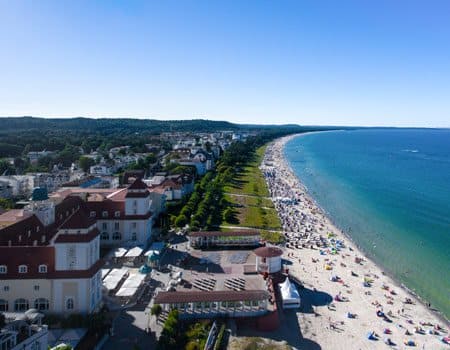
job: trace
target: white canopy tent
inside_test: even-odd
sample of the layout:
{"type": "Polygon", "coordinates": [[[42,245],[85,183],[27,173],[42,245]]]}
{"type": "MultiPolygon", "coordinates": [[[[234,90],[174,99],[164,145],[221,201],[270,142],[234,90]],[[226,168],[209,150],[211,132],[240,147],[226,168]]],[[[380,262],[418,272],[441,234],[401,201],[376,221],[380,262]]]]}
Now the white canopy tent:
{"type": "Polygon", "coordinates": [[[107,268],[103,268],[102,270],[101,268],[102,278],[103,279],[110,273],[111,269],[107,268]]]}
{"type": "Polygon", "coordinates": [[[154,242],[150,247],[148,251],[143,255],[147,256],[151,256],[154,253],[160,255],[163,251],[165,247],[165,243],[163,242],[154,242]]]}
{"type": "Polygon", "coordinates": [[[135,294],[145,278],[145,275],[138,273],[139,274],[134,274],[129,276],[124,282],[123,284],[119,290],[116,294],[116,296],[123,297],[130,297],[134,295],[135,294]]]}
{"type": "Polygon", "coordinates": [[[123,278],[128,272],[128,268],[122,268],[118,269],[112,269],[110,273],[104,278],[103,282],[103,286],[108,290],[114,290],[118,285],[123,278]]]}
{"type": "Polygon", "coordinates": [[[287,279],[281,284],[279,286],[282,298],[283,306],[283,308],[299,308],[300,306],[300,296],[296,286],[289,281],[289,278],[285,278],[287,279]]]}
{"type": "Polygon", "coordinates": [[[110,253],[110,256],[116,258],[120,258],[124,256],[127,252],[128,250],[122,247],[119,247],[115,249],[110,253]]]}
{"type": "Polygon", "coordinates": [[[132,258],[140,256],[143,251],[144,250],[140,247],[137,246],[132,248],[125,254],[125,257],[132,257],[132,258]]]}

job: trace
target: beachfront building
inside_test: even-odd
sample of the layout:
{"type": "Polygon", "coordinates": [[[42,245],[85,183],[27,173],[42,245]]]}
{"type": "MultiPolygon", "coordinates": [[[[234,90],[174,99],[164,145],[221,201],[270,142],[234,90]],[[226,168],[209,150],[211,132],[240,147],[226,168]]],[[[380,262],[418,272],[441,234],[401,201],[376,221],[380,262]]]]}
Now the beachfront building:
{"type": "Polygon", "coordinates": [[[266,290],[244,290],[242,291],[215,291],[193,292],[159,292],[155,299],[155,304],[160,304],[165,312],[177,308],[182,318],[203,318],[226,317],[252,317],[264,315],[268,312],[268,307],[270,295],[266,290]]]}
{"type": "Polygon", "coordinates": [[[282,261],[281,257],[283,252],[280,248],[273,246],[264,246],[266,247],[261,247],[254,250],[256,257],[256,268],[259,273],[266,273],[271,274],[276,273],[281,271],[282,265],[282,261]]]}
{"type": "Polygon", "coordinates": [[[99,232],[94,219],[90,218],[85,203],[80,197],[70,196],[58,203],[48,199],[44,191],[34,191],[31,203],[23,209],[8,211],[0,216],[0,312],[13,312],[22,313],[30,309],[36,309],[44,312],[67,313],[90,313],[98,309],[101,301],[101,271],[102,261],[99,256],[100,248],[99,232]]]}
{"type": "Polygon", "coordinates": [[[257,231],[246,230],[244,231],[238,231],[222,232],[218,231],[212,232],[203,231],[195,232],[191,232],[188,237],[190,246],[194,248],[226,247],[252,247],[259,246],[260,242],[260,233],[257,231]]]}

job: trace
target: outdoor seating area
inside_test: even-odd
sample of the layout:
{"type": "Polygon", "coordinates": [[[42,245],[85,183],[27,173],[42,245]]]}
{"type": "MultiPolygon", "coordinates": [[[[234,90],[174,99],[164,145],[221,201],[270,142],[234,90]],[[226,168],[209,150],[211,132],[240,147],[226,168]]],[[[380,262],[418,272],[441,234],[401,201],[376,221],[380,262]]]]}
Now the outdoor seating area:
{"type": "Polygon", "coordinates": [[[241,278],[231,278],[225,280],[224,285],[229,289],[237,291],[241,290],[245,290],[245,286],[246,282],[245,279],[241,278]]]}
{"type": "Polygon", "coordinates": [[[201,279],[195,279],[192,284],[193,286],[194,287],[200,290],[205,291],[210,291],[214,290],[217,281],[215,279],[211,278],[205,278],[201,279]]]}

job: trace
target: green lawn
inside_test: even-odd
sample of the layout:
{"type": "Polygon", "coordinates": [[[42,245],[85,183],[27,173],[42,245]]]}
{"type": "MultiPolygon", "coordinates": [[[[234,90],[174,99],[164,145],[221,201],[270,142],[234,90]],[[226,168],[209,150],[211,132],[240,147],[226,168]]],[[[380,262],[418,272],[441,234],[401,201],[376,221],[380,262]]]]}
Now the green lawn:
{"type": "Polygon", "coordinates": [[[257,150],[253,161],[243,168],[230,184],[224,187],[224,191],[229,193],[240,194],[255,196],[261,196],[265,197],[269,196],[266,184],[263,176],[261,172],[258,167],[261,162],[266,146],[262,146],[257,150]]]}
{"type": "Polygon", "coordinates": [[[249,227],[261,229],[279,230],[281,227],[280,222],[273,204],[271,200],[267,198],[269,194],[265,180],[259,168],[266,146],[257,149],[254,159],[241,170],[230,183],[224,187],[225,197],[229,202],[235,205],[234,209],[238,223],[234,222],[224,222],[223,225],[249,227]]]}

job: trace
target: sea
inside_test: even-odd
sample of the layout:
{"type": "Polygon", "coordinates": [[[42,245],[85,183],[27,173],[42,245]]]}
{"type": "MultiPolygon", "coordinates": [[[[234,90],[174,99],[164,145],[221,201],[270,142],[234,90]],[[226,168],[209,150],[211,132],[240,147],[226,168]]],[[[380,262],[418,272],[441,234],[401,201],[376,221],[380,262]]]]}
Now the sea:
{"type": "Polygon", "coordinates": [[[309,193],[327,214],[334,224],[342,230],[376,263],[386,272],[441,312],[446,318],[450,320],[450,129],[361,129],[359,130],[331,131],[304,134],[294,138],[286,144],[284,151],[286,159],[309,193]]]}

